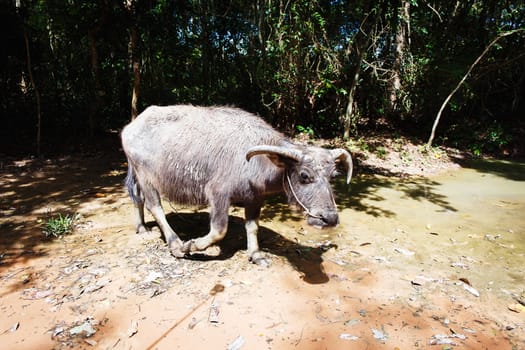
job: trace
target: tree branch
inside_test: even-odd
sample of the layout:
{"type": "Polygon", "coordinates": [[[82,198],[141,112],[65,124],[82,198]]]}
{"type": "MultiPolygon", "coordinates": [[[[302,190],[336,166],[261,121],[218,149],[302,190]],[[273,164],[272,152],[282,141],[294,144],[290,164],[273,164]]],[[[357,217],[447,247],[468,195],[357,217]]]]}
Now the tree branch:
{"type": "Polygon", "coordinates": [[[458,91],[461,86],[466,80],[469,75],[473,69],[490,49],[494,44],[502,38],[525,30],[525,29],[521,28],[515,30],[504,32],[500,34],[495,38],[492,41],[477,58],[468,70],[461,80],[453,90],[447,97],[441,106],[439,111],[436,116],[429,139],[426,146],[428,151],[431,147],[432,143],[435,136],[435,133],[443,111],[446,106],[455,93],[458,91]]]}

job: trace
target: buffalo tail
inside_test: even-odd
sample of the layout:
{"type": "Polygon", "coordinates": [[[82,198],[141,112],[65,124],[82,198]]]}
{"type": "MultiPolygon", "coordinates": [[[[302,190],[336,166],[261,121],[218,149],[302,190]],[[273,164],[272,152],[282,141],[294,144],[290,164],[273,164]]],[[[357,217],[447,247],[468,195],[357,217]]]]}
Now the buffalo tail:
{"type": "Polygon", "coordinates": [[[135,172],[130,162],[128,160],[128,170],[127,175],[125,179],[125,185],[128,191],[130,197],[134,203],[140,203],[144,200],[141,198],[139,186],[136,180],[135,172]]]}

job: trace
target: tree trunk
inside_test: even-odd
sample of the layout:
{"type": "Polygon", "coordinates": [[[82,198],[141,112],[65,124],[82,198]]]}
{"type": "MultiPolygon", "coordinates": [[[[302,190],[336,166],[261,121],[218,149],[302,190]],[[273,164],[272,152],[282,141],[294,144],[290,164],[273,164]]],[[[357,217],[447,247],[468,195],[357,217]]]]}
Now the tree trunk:
{"type": "Polygon", "coordinates": [[[131,120],[134,120],[138,115],[138,107],[137,107],[139,95],[140,81],[141,77],[140,70],[140,61],[139,56],[137,52],[138,36],[138,30],[136,14],[133,0],[128,0],[126,3],[126,10],[128,11],[128,15],[130,19],[131,27],[130,25],[129,51],[130,63],[133,73],[132,95],[131,98],[131,120]]]}
{"type": "Polygon", "coordinates": [[[32,71],[31,55],[29,41],[28,33],[26,28],[23,29],[26,52],[27,62],[27,68],[29,79],[35,95],[37,112],[36,117],[36,153],[39,158],[41,154],[41,105],[40,94],[39,90],[36,85],[32,71]]]}
{"type": "Polygon", "coordinates": [[[340,118],[343,125],[343,137],[345,140],[349,139],[353,128],[355,129],[357,124],[357,120],[359,116],[357,109],[357,102],[355,101],[355,97],[360,76],[362,64],[366,62],[366,53],[369,48],[370,44],[373,40],[374,32],[377,23],[381,15],[381,11],[376,7],[372,6],[366,14],[361,23],[359,32],[352,42],[350,42],[345,51],[345,55],[349,57],[353,46],[356,53],[355,66],[351,79],[348,94],[348,99],[345,112],[340,118]]]}
{"type": "Polygon", "coordinates": [[[138,115],[138,109],[137,107],[139,95],[140,81],[141,76],[140,75],[140,64],[138,60],[134,60],[132,64],[133,68],[133,76],[134,76],[132,93],[131,106],[131,120],[135,119],[138,115]]]}
{"type": "Polygon", "coordinates": [[[88,123],[89,129],[89,136],[93,137],[98,124],[98,113],[102,104],[101,95],[101,86],[99,70],[98,55],[98,51],[96,45],[96,30],[88,30],[88,38],[90,57],[90,64],[91,74],[94,86],[92,91],[93,95],[93,99],[89,107],[88,123]]]}
{"type": "Polygon", "coordinates": [[[466,80],[475,66],[476,66],[483,57],[496,42],[502,38],[516,33],[525,31],[525,29],[520,28],[515,30],[504,32],[500,34],[494,39],[492,41],[477,58],[468,70],[461,80],[453,90],[446,98],[436,116],[431,132],[430,136],[427,143],[426,148],[428,151],[431,147],[435,136],[435,133],[443,111],[446,106],[455,93],[458,91],[461,86],[466,80]]]}
{"type": "Polygon", "coordinates": [[[37,157],[41,157],[41,99],[40,92],[35,82],[32,70],[31,51],[30,49],[29,36],[22,13],[22,5],[20,0],[15,0],[15,6],[16,10],[22,23],[23,28],[24,42],[26,51],[26,55],[27,73],[32,87],[35,95],[35,99],[37,111],[36,116],[36,151],[37,157]]]}
{"type": "Polygon", "coordinates": [[[392,69],[392,74],[390,86],[390,97],[389,95],[390,110],[395,113],[398,109],[398,100],[403,87],[402,86],[402,67],[404,60],[404,56],[407,44],[407,36],[409,35],[410,27],[409,17],[410,15],[410,2],[405,0],[404,0],[398,10],[398,19],[397,28],[395,36],[395,46],[394,61],[392,69]]]}
{"type": "Polygon", "coordinates": [[[89,130],[89,136],[93,137],[97,128],[99,127],[99,112],[102,106],[102,97],[104,93],[102,86],[100,77],[99,60],[97,45],[97,38],[105,23],[108,13],[108,2],[106,0],[102,2],[101,16],[97,24],[88,30],[88,39],[90,58],[90,66],[93,85],[93,99],[89,108],[88,122],[89,130]]]}
{"type": "Polygon", "coordinates": [[[358,50],[357,64],[353,74],[352,79],[348,93],[348,97],[347,106],[344,114],[342,118],[343,126],[343,139],[347,141],[350,137],[351,132],[357,121],[358,113],[356,108],[355,95],[359,79],[363,57],[363,50],[359,49],[358,50]]]}

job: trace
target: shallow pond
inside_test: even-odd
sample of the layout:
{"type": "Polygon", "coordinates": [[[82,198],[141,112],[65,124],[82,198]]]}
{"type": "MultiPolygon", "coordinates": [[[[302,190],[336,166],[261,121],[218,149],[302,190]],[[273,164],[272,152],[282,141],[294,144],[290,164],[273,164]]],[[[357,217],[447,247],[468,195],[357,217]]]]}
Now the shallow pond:
{"type": "Polygon", "coordinates": [[[432,268],[434,264],[445,265],[469,272],[458,272],[471,278],[473,284],[490,288],[493,284],[503,288],[514,289],[520,285],[525,288],[524,272],[525,262],[525,165],[517,163],[477,161],[453,172],[428,179],[399,180],[381,177],[363,178],[355,185],[349,200],[349,210],[343,210],[341,221],[347,223],[344,229],[352,232],[354,228],[364,227],[380,236],[368,238],[371,242],[376,239],[395,241],[401,248],[401,254],[413,252],[418,263],[432,268]],[[358,198],[353,203],[352,198],[358,198]]]}

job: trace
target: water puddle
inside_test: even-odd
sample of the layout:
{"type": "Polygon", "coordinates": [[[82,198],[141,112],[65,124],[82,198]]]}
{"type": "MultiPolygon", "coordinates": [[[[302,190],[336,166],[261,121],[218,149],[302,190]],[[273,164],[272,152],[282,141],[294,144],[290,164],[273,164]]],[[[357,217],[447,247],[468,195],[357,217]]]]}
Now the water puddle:
{"type": "MultiPolygon", "coordinates": [[[[313,230],[295,221],[284,212],[279,223],[276,219],[270,223],[276,231],[295,233],[299,240],[314,242],[331,240],[357,255],[361,252],[366,252],[368,257],[404,274],[425,274],[453,280],[464,278],[481,290],[491,290],[498,293],[506,293],[510,290],[518,293],[525,291],[525,279],[523,271],[525,264],[525,165],[520,163],[475,161],[467,164],[461,168],[436,177],[403,179],[380,176],[363,175],[354,179],[350,191],[342,184],[335,184],[341,214],[341,225],[332,230],[313,230]]],[[[343,256],[344,261],[352,261],[352,256],[343,256]]]]}

